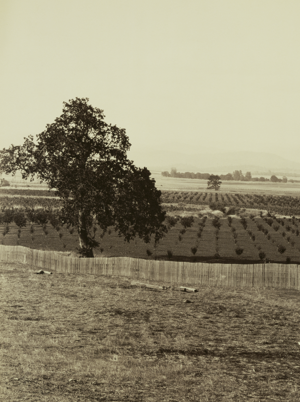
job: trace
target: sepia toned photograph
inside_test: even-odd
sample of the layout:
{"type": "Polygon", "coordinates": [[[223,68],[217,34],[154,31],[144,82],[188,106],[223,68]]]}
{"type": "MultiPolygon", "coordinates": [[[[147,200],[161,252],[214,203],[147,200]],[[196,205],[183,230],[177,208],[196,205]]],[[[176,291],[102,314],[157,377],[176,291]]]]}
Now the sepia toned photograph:
{"type": "Polygon", "coordinates": [[[96,402],[100,401],[139,402],[220,402],[300,401],[300,1],[291,0],[0,0],[0,402],[96,402]]]}

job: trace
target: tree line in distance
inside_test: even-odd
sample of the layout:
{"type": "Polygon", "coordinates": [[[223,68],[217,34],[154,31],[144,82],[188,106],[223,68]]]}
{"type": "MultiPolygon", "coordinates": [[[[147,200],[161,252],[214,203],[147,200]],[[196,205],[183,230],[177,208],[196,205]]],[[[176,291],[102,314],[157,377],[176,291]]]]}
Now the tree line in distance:
{"type": "MultiPolygon", "coordinates": [[[[275,175],[271,175],[271,178],[261,177],[252,177],[251,172],[248,172],[244,175],[241,170],[235,170],[233,173],[221,174],[217,176],[223,181],[259,181],[264,182],[268,181],[275,182],[284,182],[282,183],[291,182],[300,182],[300,180],[296,180],[292,179],[288,180],[286,176],[279,178],[275,175]]],[[[170,172],[166,171],[161,172],[162,176],[167,177],[181,178],[196,179],[209,180],[211,173],[205,173],[183,172],[185,173],[177,172],[177,168],[172,168],[170,172]]]]}

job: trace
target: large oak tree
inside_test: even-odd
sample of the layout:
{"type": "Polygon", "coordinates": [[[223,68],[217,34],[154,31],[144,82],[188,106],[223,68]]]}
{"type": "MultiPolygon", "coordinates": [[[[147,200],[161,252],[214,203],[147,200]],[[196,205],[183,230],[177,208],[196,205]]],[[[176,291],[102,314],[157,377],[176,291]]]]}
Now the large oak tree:
{"type": "Polygon", "coordinates": [[[78,228],[79,242],[79,251],[82,256],[93,257],[93,249],[100,244],[95,238],[95,226],[99,225],[104,234],[109,226],[114,226],[117,232],[128,241],[138,236],[148,242],[153,234],[156,242],[162,237],[166,229],[164,224],[165,214],[162,210],[160,199],[161,192],[156,189],[154,180],[150,178],[150,173],[147,168],[139,169],[128,159],[127,154],[131,144],[125,130],[105,122],[103,111],[90,105],[87,98],[77,98],[64,103],[63,112],[52,124],[48,124],[43,132],[37,135],[35,141],[33,136],[24,139],[23,145],[17,146],[11,145],[10,149],[4,149],[0,154],[0,169],[6,173],[14,173],[20,170],[24,179],[37,177],[42,181],[47,183],[50,189],[55,189],[62,202],[61,214],[64,218],[64,222],[70,223],[78,228]]]}

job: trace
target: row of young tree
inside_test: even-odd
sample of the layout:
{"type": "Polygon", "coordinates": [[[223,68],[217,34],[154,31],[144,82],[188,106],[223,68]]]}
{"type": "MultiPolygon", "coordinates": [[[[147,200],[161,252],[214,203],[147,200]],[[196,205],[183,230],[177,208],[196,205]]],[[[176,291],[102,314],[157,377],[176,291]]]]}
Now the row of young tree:
{"type": "MultiPolygon", "coordinates": [[[[281,179],[274,175],[269,178],[261,177],[252,177],[251,172],[246,172],[244,176],[241,170],[236,170],[232,173],[222,174],[219,175],[220,180],[225,181],[259,181],[266,182],[264,181],[279,182],[287,182],[288,180],[286,176],[281,179]]],[[[161,172],[162,176],[167,177],[181,178],[196,179],[209,180],[211,174],[207,173],[203,173],[183,172],[185,173],[177,172],[177,168],[172,168],[170,172],[166,171],[161,172]]]]}

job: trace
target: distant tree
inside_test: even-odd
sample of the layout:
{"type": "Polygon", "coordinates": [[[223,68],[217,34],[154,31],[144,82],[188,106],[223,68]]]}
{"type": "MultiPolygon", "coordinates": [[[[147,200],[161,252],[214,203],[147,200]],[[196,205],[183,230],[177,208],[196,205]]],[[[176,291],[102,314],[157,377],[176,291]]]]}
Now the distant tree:
{"type": "Polygon", "coordinates": [[[168,171],[164,171],[160,173],[162,174],[161,175],[166,177],[170,177],[170,173],[168,171]]]}
{"type": "Polygon", "coordinates": [[[244,175],[243,174],[241,170],[239,171],[240,175],[240,179],[241,181],[245,181],[246,180],[244,175]]]}
{"type": "Polygon", "coordinates": [[[155,241],[159,240],[167,229],[163,223],[166,214],[162,209],[160,200],[161,192],[155,188],[155,180],[150,178],[151,174],[146,168],[141,169],[134,166],[132,162],[127,157],[127,152],[131,145],[124,129],[108,124],[104,120],[103,111],[88,104],[88,98],[77,98],[64,103],[63,113],[52,124],[48,124],[43,132],[38,134],[35,141],[32,135],[26,138],[22,146],[12,146],[0,152],[0,169],[7,173],[15,173],[20,169],[23,179],[37,175],[39,179],[55,190],[62,203],[61,214],[64,218],[63,223],[71,223],[78,229],[79,245],[78,249],[81,256],[88,257],[93,257],[93,249],[99,246],[99,242],[95,238],[94,226],[98,225],[105,234],[109,226],[114,226],[117,233],[128,241],[138,236],[146,242],[150,240],[151,235],[155,235],[155,241]]]}
{"type": "Polygon", "coordinates": [[[229,173],[225,175],[220,175],[220,178],[223,182],[223,180],[227,181],[228,180],[233,180],[233,175],[230,173],[229,173]]]}
{"type": "Polygon", "coordinates": [[[246,172],[246,173],[245,177],[246,181],[251,181],[252,179],[252,177],[251,172],[246,172]]]}
{"type": "Polygon", "coordinates": [[[176,177],[177,173],[177,169],[175,168],[171,168],[171,171],[170,176],[172,177],[176,177]]]}
{"type": "Polygon", "coordinates": [[[236,170],[233,172],[233,180],[237,181],[241,180],[241,178],[240,171],[236,170]]]}
{"type": "Polygon", "coordinates": [[[206,180],[209,178],[210,174],[206,173],[199,173],[198,171],[195,175],[194,179],[195,177],[195,179],[206,180]]]}
{"type": "Polygon", "coordinates": [[[283,176],[282,181],[282,182],[287,183],[287,181],[288,181],[286,176],[283,176]]]}
{"type": "Polygon", "coordinates": [[[270,178],[270,181],[275,182],[280,182],[281,180],[277,177],[274,175],[273,174],[270,178]]]}
{"type": "Polygon", "coordinates": [[[221,181],[219,176],[217,175],[210,175],[210,176],[207,183],[208,187],[206,188],[211,189],[215,189],[216,191],[219,190],[220,187],[222,182],[221,181]]]}
{"type": "Polygon", "coordinates": [[[226,174],[224,180],[233,180],[233,175],[231,173],[227,173],[229,174],[226,174]]]}
{"type": "Polygon", "coordinates": [[[3,178],[2,180],[1,178],[0,186],[10,186],[10,184],[7,180],[3,178]]]}

